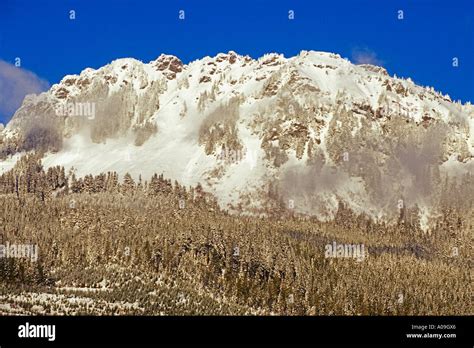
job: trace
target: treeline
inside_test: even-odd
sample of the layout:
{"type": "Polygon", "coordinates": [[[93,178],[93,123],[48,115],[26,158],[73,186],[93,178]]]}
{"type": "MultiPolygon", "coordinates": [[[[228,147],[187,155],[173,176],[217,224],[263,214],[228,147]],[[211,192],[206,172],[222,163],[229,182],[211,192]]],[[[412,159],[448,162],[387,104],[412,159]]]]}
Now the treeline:
{"type": "Polygon", "coordinates": [[[151,196],[155,196],[159,194],[172,195],[184,199],[203,200],[201,199],[212,200],[210,195],[204,192],[202,185],[198,183],[195,187],[188,187],[181,185],[176,181],[164,178],[163,174],[154,174],[149,181],[142,181],[141,174],[136,182],[130,174],[126,173],[121,182],[118,174],[114,171],[95,175],[86,175],[82,178],[77,178],[72,168],[67,175],[63,166],[54,166],[45,170],[41,162],[41,156],[37,154],[28,154],[19,159],[14,168],[0,175],[0,194],[15,194],[19,196],[25,194],[35,194],[43,200],[47,197],[66,195],[72,193],[111,193],[134,194],[138,192],[143,192],[151,196]]]}

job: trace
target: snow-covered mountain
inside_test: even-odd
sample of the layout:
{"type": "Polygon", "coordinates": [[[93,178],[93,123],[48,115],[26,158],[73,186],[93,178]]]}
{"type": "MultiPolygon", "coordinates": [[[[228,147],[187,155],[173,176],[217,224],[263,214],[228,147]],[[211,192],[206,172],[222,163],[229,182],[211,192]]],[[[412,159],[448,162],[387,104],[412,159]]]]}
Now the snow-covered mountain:
{"type": "Polygon", "coordinates": [[[0,170],[8,170],[19,156],[13,153],[41,147],[48,150],[43,161],[45,167],[59,165],[74,169],[78,176],[112,171],[146,178],[157,172],[187,185],[201,184],[216,195],[223,207],[240,207],[246,211],[260,212],[270,204],[269,198],[279,194],[289,209],[326,218],[333,216],[340,200],[358,212],[362,211],[376,218],[395,215],[401,204],[407,207],[417,204],[425,221],[432,212],[439,182],[445,173],[456,176],[474,172],[474,107],[468,103],[463,105],[429,88],[415,85],[411,80],[389,76],[385,68],[369,65],[355,65],[336,54],[303,50],[299,55],[289,58],[276,54],[267,54],[257,60],[231,52],[194,61],[187,65],[174,56],[164,55],[146,64],[134,59],[119,59],[97,70],[87,68],[79,75],[67,75],[47,92],[37,96],[28,96],[0,135],[6,159],[0,162],[0,170]],[[10,144],[10,151],[5,151],[5,144],[10,144]]]}

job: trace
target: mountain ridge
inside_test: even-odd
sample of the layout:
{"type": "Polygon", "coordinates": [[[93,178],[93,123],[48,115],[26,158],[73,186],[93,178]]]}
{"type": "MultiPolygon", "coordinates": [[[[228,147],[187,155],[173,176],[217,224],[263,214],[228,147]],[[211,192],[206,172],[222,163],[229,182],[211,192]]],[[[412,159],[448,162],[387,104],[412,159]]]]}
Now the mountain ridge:
{"type": "Polygon", "coordinates": [[[3,146],[9,141],[19,151],[10,151],[0,167],[6,170],[14,163],[15,154],[39,148],[45,149],[44,166],[64,165],[68,170],[74,167],[78,176],[112,170],[124,174],[129,171],[135,177],[159,172],[186,185],[202,182],[206,188],[217,196],[222,206],[257,213],[266,206],[269,186],[277,187],[285,202],[299,212],[327,219],[333,216],[340,200],[358,212],[363,212],[375,218],[389,215],[396,216],[400,199],[407,206],[421,206],[425,219],[436,210],[433,206],[439,197],[434,192],[441,175],[460,176],[473,173],[474,141],[474,107],[469,103],[459,104],[431,88],[417,86],[411,80],[391,77],[384,68],[371,65],[356,65],[334,53],[303,51],[297,56],[286,58],[282,54],[270,53],[256,59],[230,51],[184,64],[175,56],[163,54],[146,64],[129,57],[118,59],[98,69],[85,69],[78,75],[67,75],[47,92],[37,96],[28,96],[1,134],[3,146]],[[68,109],[68,104],[74,104],[73,112],[88,110],[87,103],[94,106],[94,115],[57,115],[58,108],[68,109]]]}

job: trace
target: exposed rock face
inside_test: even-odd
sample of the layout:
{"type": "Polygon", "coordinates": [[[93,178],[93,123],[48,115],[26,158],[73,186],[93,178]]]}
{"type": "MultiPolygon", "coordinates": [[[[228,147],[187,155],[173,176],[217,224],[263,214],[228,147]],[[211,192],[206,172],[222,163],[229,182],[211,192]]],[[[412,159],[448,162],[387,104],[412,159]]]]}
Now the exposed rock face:
{"type": "Polygon", "coordinates": [[[155,61],[155,65],[158,71],[161,71],[169,80],[176,78],[176,73],[182,72],[183,64],[177,57],[168,55],[162,55],[155,61]]]}
{"type": "Polygon", "coordinates": [[[267,186],[277,187],[282,201],[293,200],[295,211],[331,217],[341,200],[357,211],[376,217],[398,214],[400,200],[407,207],[417,205],[427,217],[435,211],[438,183],[446,173],[458,177],[474,171],[474,106],[456,103],[431,88],[419,87],[409,80],[390,77],[384,68],[371,65],[355,65],[335,54],[303,51],[297,56],[288,59],[279,54],[268,54],[256,60],[230,52],[184,64],[175,56],[163,55],[148,64],[132,59],[119,59],[97,70],[86,69],[79,75],[68,75],[46,93],[36,96],[28,96],[2,134],[9,149],[23,150],[22,141],[40,125],[46,125],[62,138],[62,148],[45,156],[44,165],[62,165],[76,168],[78,175],[111,170],[147,175],[160,171],[186,184],[201,182],[217,195],[222,205],[236,207],[246,197],[243,208],[255,212],[265,211],[267,186]],[[57,115],[58,106],[94,104],[94,115],[57,115]]]}
{"type": "Polygon", "coordinates": [[[363,68],[370,72],[372,72],[387,76],[389,76],[387,70],[382,67],[376,66],[369,64],[359,64],[358,66],[363,68]]]}

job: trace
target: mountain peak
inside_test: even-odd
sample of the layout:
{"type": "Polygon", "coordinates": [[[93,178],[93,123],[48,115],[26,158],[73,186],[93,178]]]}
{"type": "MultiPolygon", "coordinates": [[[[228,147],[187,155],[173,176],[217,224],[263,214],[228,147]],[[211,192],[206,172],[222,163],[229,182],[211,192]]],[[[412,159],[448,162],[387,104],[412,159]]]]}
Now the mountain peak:
{"type": "Polygon", "coordinates": [[[60,165],[68,169],[74,167],[78,176],[109,171],[147,176],[160,172],[187,185],[202,184],[217,196],[222,206],[234,208],[251,196],[251,203],[245,208],[254,211],[264,210],[269,203],[265,191],[268,185],[279,186],[281,198],[295,200],[295,211],[325,217],[331,216],[341,200],[349,207],[361,211],[360,202],[365,202],[363,212],[371,216],[396,215],[396,203],[403,195],[405,204],[423,206],[427,213],[435,210],[435,181],[439,172],[461,175],[472,170],[474,154],[473,106],[454,103],[434,91],[416,85],[411,81],[390,77],[384,68],[367,64],[355,65],[335,53],[302,50],[297,56],[287,58],[277,53],[266,54],[256,60],[230,51],[195,61],[186,65],[176,56],[163,54],[147,64],[131,58],[121,58],[97,70],[86,69],[79,75],[68,75],[41,96],[27,98],[0,136],[11,140],[0,144],[0,153],[3,157],[37,148],[47,151],[43,162],[46,167],[60,165]],[[57,106],[69,109],[66,114],[56,115],[57,106]]]}
{"type": "Polygon", "coordinates": [[[231,64],[233,64],[239,59],[243,58],[242,56],[233,51],[229,51],[228,53],[220,53],[216,55],[214,59],[218,62],[222,62],[226,61],[231,64]]]}
{"type": "Polygon", "coordinates": [[[163,72],[168,79],[172,79],[176,78],[176,74],[182,71],[184,65],[180,59],[175,56],[170,55],[161,54],[156,60],[149,63],[159,71],[163,72]]]}

